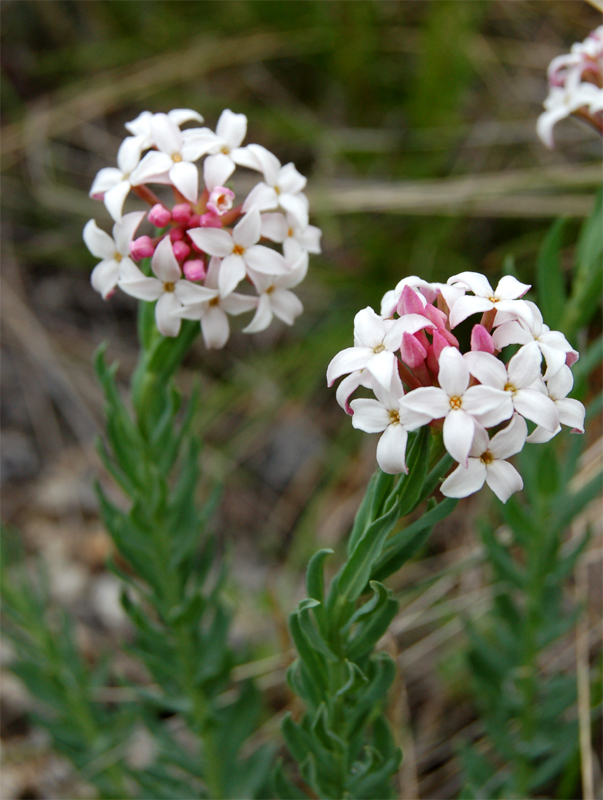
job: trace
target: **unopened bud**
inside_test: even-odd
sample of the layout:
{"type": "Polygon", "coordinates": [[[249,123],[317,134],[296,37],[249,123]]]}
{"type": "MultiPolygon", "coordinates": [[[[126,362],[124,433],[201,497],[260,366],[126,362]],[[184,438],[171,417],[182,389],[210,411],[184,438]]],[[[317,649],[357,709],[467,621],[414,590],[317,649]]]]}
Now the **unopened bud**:
{"type": "Polygon", "coordinates": [[[172,218],[170,211],[160,204],[157,204],[153,206],[148,215],[149,221],[155,226],[160,228],[166,226],[172,218]]]}
{"type": "Polygon", "coordinates": [[[486,352],[494,355],[495,349],[493,338],[483,325],[477,324],[473,326],[470,343],[471,351],[479,351],[486,352]]]}
{"type": "Polygon", "coordinates": [[[155,248],[150,237],[145,235],[133,240],[130,244],[130,254],[135,261],[138,261],[144,258],[151,257],[154,253],[155,248]]]}
{"type": "Polygon", "coordinates": [[[173,243],[173,250],[175,258],[179,261],[183,261],[190,253],[191,249],[185,242],[181,241],[177,241],[173,243]]]}
{"type": "Polygon", "coordinates": [[[172,228],[169,233],[170,240],[174,243],[183,239],[184,237],[184,231],[180,228],[172,228]]]}
{"type": "Polygon", "coordinates": [[[201,259],[192,259],[185,262],[183,266],[183,271],[186,278],[190,281],[202,281],[206,276],[206,271],[204,261],[201,259]]]}
{"type": "Polygon", "coordinates": [[[191,206],[187,203],[182,203],[174,206],[171,213],[173,220],[180,224],[187,224],[191,215],[192,211],[191,206]]]}
{"type": "Polygon", "coordinates": [[[215,214],[210,211],[200,217],[200,227],[207,227],[222,228],[222,222],[219,215],[215,214]]]}

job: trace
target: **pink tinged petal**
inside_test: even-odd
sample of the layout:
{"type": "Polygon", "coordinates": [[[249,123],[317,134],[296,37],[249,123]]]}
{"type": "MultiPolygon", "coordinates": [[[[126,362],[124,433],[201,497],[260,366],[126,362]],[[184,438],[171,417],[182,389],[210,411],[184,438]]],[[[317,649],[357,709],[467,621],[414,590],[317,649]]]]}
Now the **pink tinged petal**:
{"type": "Polygon", "coordinates": [[[289,227],[284,215],[280,213],[266,213],[261,215],[261,235],[266,238],[272,241],[280,243],[284,242],[287,237],[289,227]]]}
{"type": "Polygon", "coordinates": [[[140,136],[134,137],[126,137],[119,148],[117,155],[117,163],[120,170],[122,170],[124,177],[129,175],[136,167],[140,161],[141,153],[143,148],[144,138],[140,136]]]}
{"type": "Polygon", "coordinates": [[[584,433],[585,406],[577,400],[570,398],[564,398],[557,401],[556,405],[559,415],[560,422],[572,428],[572,433],[584,433]]]}
{"type": "Polygon", "coordinates": [[[470,346],[472,351],[479,351],[493,354],[496,348],[492,337],[483,325],[479,324],[475,324],[472,329],[470,346]]]}
{"type": "Polygon", "coordinates": [[[491,427],[509,418],[513,412],[513,405],[510,393],[487,386],[480,385],[471,387],[465,392],[462,398],[462,409],[472,416],[476,416],[485,427],[491,427]]]}
{"type": "Polygon", "coordinates": [[[449,284],[461,283],[476,295],[484,297],[490,297],[494,294],[493,290],[485,276],[477,272],[465,271],[449,278],[447,282],[449,284]]]}
{"type": "Polygon", "coordinates": [[[273,316],[270,300],[267,295],[264,294],[260,296],[256,312],[251,322],[247,327],[243,329],[243,333],[255,333],[266,329],[271,323],[273,316]]]}
{"type": "Polygon", "coordinates": [[[534,443],[538,444],[541,443],[545,443],[549,441],[562,430],[561,426],[560,424],[555,431],[551,432],[541,426],[537,426],[533,432],[527,437],[526,441],[531,444],[534,443]]]}
{"type": "Polygon", "coordinates": [[[486,465],[482,463],[479,458],[469,458],[466,469],[460,464],[448,477],[441,485],[440,490],[445,497],[462,498],[470,495],[481,489],[486,479],[486,465]]]}
{"type": "Polygon", "coordinates": [[[218,287],[221,296],[225,296],[231,293],[246,275],[246,269],[245,262],[241,256],[237,255],[230,255],[222,260],[218,277],[218,287]]]}
{"type": "Polygon", "coordinates": [[[230,149],[237,148],[241,143],[245,137],[247,130],[247,119],[245,115],[234,113],[230,109],[225,109],[220,116],[216,128],[216,134],[225,141],[230,149]]]}
{"type": "Polygon", "coordinates": [[[393,353],[386,350],[372,355],[367,364],[366,368],[383,387],[388,390],[391,385],[393,373],[397,366],[397,360],[393,353]]]}
{"type": "Polygon", "coordinates": [[[209,308],[201,320],[201,328],[205,346],[209,349],[221,349],[226,343],[229,337],[230,332],[228,319],[226,314],[219,306],[215,306],[209,308]]]}
{"type": "Polygon", "coordinates": [[[216,186],[223,186],[234,171],[235,165],[231,158],[224,154],[219,153],[214,155],[208,155],[204,162],[203,169],[204,181],[207,189],[211,192],[216,186]]]}
{"type": "Polygon", "coordinates": [[[175,292],[164,292],[158,300],[155,309],[155,316],[157,327],[162,335],[168,337],[174,337],[178,335],[181,325],[181,319],[174,313],[180,308],[180,304],[175,296],[175,292]]]}
{"type": "MultiPolygon", "coordinates": [[[[406,430],[401,424],[393,424],[388,427],[380,438],[377,447],[376,455],[379,466],[383,472],[390,474],[408,473],[408,470],[405,463],[405,457],[408,435],[406,430]]],[[[351,421],[354,422],[355,414],[351,421]]]]}
{"type": "Polygon", "coordinates": [[[254,245],[246,249],[243,257],[246,263],[250,268],[259,272],[271,275],[287,275],[291,270],[283,256],[276,251],[262,245],[254,245]]]}
{"type": "Polygon", "coordinates": [[[579,360],[579,354],[576,350],[572,350],[566,353],[566,366],[570,367],[579,360]]]}
{"type": "Polygon", "coordinates": [[[405,285],[402,290],[397,308],[398,314],[401,316],[412,313],[415,314],[423,315],[426,302],[420,297],[418,292],[413,289],[408,285],[405,285]]]}
{"type": "Polygon", "coordinates": [[[520,349],[511,359],[507,365],[508,377],[509,383],[517,389],[528,387],[538,379],[540,375],[540,365],[542,358],[540,350],[536,342],[531,342],[520,349]]]}
{"type": "Polygon", "coordinates": [[[238,223],[233,230],[233,239],[236,244],[246,248],[250,247],[258,242],[260,238],[261,224],[260,210],[256,207],[252,207],[238,223]]]}
{"type": "Polygon", "coordinates": [[[114,168],[103,168],[96,175],[89,193],[91,197],[104,194],[123,180],[123,173],[121,170],[114,168]]]}
{"type": "Polygon", "coordinates": [[[308,224],[308,210],[307,205],[303,198],[303,195],[298,195],[281,193],[278,197],[279,205],[286,211],[291,214],[300,225],[305,228],[308,224]]]}
{"type": "Polygon", "coordinates": [[[197,198],[199,177],[197,167],[191,163],[186,161],[182,161],[174,164],[169,171],[170,179],[175,186],[188,201],[195,202],[197,198]]]}
{"type": "Polygon", "coordinates": [[[162,113],[158,113],[153,115],[150,126],[153,139],[159,150],[171,156],[176,153],[179,153],[182,143],[182,134],[179,128],[173,120],[169,118],[167,114],[162,113]]]}
{"type": "Polygon", "coordinates": [[[286,289],[276,288],[270,295],[270,300],[273,312],[279,319],[289,325],[293,324],[296,317],[303,313],[303,305],[296,295],[286,289]]]}
{"type": "Polygon", "coordinates": [[[208,228],[196,228],[187,230],[188,235],[199,248],[210,255],[223,258],[232,254],[235,244],[230,233],[222,229],[208,228]]]}
{"type": "Polygon", "coordinates": [[[529,389],[520,389],[513,395],[513,404],[517,412],[523,416],[550,431],[555,431],[559,424],[559,413],[555,404],[552,400],[535,390],[529,389]]]}
{"type": "Polygon", "coordinates": [[[203,124],[203,117],[196,111],[189,109],[174,109],[169,111],[167,117],[179,127],[186,122],[193,120],[203,124]]]}
{"type": "Polygon", "coordinates": [[[434,306],[428,303],[423,310],[424,315],[433,322],[436,327],[445,331],[449,338],[450,343],[458,347],[458,342],[454,336],[450,332],[445,329],[448,322],[448,318],[446,314],[434,306]]]}
{"type": "Polygon", "coordinates": [[[463,358],[470,372],[481,384],[501,390],[503,390],[508,380],[507,371],[503,363],[494,356],[484,352],[477,351],[473,351],[468,353],[464,354],[463,358]]]}
{"type": "Polygon", "coordinates": [[[478,313],[482,313],[494,308],[494,304],[485,297],[479,296],[464,295],[455,302],[450,312],[450,327],[453,328],[472,315],[478,313]]]}
{"type": "Polygon", "coordinates": [[[282,193],[291,194],[297,194],[303,191],[307,183],[307,179],[298,172],[293,163],[290,162],[281,168],[278,177],[278,187],[282,193]]]}
{"type": "Polygon", "coordinates": [[[174,163],[171,157],[165,153],[153,151],[146,154],[137,167],[130,175],[130,183],[133,185],[139,185],[149,181],[157,182],[155,179],[166,174],[174,163]]]}
{"type": "Polygon", "coordinates": [[[86,224],[83,231],[83,238],[86,245],[91,254],[98,258],[105,259],[111,259],[115,256],[116,250],[115,242],[108,234],[100,229],[94,220],[89,220],[86,224]]]}
{"type": "Polygon", "coordinates": [[[427,355],[427,351],[413,335],[404,332],[401,347],[401,353],[402,361],[413,369],[423,363],[427,355]]]}
{"type": "Polygon", "coordinates": [[[475,428],[475,421],[471,415],[461,409],[459,410],[451,410],[445,418],[443,430],[443,439],[445,447],[451,456],[463,466],[467,468],[468,460],[468,456],[472,445],[475,428]]]}
{"type": "Polygon", "coordinates": [[[501,502],[506,503],[510,496],[523,488],[523,481],[518,471],[512,465],[505,461],[500,460],[496,460],[486,466],[486,482],[501,502]]]}
{"type": "Polygon", "coordinates": [[[336,394],[336,399],[339,405],[345,410],[347,414],[352,415],[353,411],[348,402],[350,397],[357,388],[361,385],[363,378],[363,369],[352,373],[342,380],[337,389],[336,394]]]}
{"type": "Polygon", "coordinates": [[[159,279],[165,283],[174,283],[182,277],[181,269],[174,255],[172,244],[169,237],[165,237],[158,245],[152,258],[151,265],[153,272],[159,279]]]}
{"type": "Polygon", "coordinates": [[[368,433],[375,433],[384,431],[392,422],[389,411],[377,400],[365,398],[361,398],[351,401],[350,406],[353,412],[352,423],[353,427],[368,433]]]}
{"type": "Polygon", "coordinates": [[[203,287],[185,280],[178,280],[174,286],[174,292],[179,302],[184,305],[208,301],[218,296],[218,290],[203,287]]]}
{"type": "Polygon", "coordinates": [[[461,397],[467,389],[470,379],[469,369],[458,349],[450,347],[445,347],[441,352],[439,359],[439,369],[438,380],[442,389],[451,397],[461,397]]]}
{"type": "Polygon", "coordinates": [[[573,388],[574,380],[571,370],[567,366],[563,366],[560,370],[547,381],[547,387],[548,393],[553,400],[556,401],[566,397],[573,388]]]}
{"type": "Polygon", "coordinates": [[[499,326],[492,335],[493,342],[496,349],[500,351],[506,346],[510,344],[527,344],[533,341],[533,335],[527,330],[517,321],[513,320],[504,323],[499,326]]]}
{"type": "Polygon", "coordinates": [[[119,270],[119,263],[114,259],[108,259],[100,262],[93,270],[90,277],[93,288],[102,295],[103,299],[107,299],[107,297],[114,289],[118,282],[119,270]]]}
{"type": "Polygon", "coordinates": [[[255,205],[260,211],[264,211],[278,208],[278,196],[275,190],[264,182],[260,182],[250,192],[243,204],[243,211],[246,212],[255,205]]]}
{"type": "Polygon", "coordinates": [[[490,442],[488,449],[495,459],[506,459],[522,450],[528,435],[528,430],[526,422],[519,414],[515,414],[512,419],[509,425],[495,435],[490,442]]]}
{"type": "Polygon", "coordinates": [[[233,292],[229,294],[221,300],[220,305],[227,314],[232,315],[238,315],[249,311],[257,307],[258,303],[258,298],[247,295],[238,294],[233,292]]]}
{"type": "Polygon", "coordinates": [[[129,247],[136,231],[145,216],[145,212],[132,212],[123,216],[120,221],[116,222],[113,228],[113,236],[117,251],[123,256],[129,255],[129,247]]]}
{"type": "Polygon", "coordinates": [[[345,374],[354,372],[365,368],[369,360],[373,355],[373,349],[366,347],[350,347],[339,352],[330,362],[327,369],[327,380],[328,386],[332,386],[335,380],[345,374]]]}
{"type": "MultiPolygon", "coordinates": [[[[450,404],[449,397],[442,389],[435,387],[422,387],[407,393],[400,401],[400,408],[418,414],[425,420],[439,419],[447,415],[450,410],[450,404]]],[[[407,424],[405,419],[403,424],[407,424]]]]}
{"type": "Polygon", "coordinates": [[[523,284],[514,277],[510,275],[505,275],[499,282],[494,295],[501,300],[513,300],[522,297],[531,287],[531,285],[523,284]]]}
{"type": "Polygon", "coordinates": [[[433,348],[433,355],[438,361],[442,352],[445,348],[450,347],[450,344],[444,333],[448,333],[444,329],[440,329],[435,331],[434,330],[432,344],[433,348]]]}

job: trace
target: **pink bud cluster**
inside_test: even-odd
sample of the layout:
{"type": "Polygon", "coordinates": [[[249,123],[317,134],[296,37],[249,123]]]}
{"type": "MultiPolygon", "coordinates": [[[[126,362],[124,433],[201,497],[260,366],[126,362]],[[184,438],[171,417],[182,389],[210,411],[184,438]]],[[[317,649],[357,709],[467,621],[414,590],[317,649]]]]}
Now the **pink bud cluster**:
{"type": "Polygon", "coordinates": [[[444,447],[459,464],[440,487],[445,496],[464,497],[480,489],[485,481],[503,502],[524,486],[520,474],[506,459],[522,450],[525,443],[547,442],[567,424],[575,434],[584,432],[584,406],[578,401],[567,397],[574,384],[570,366],[580,357],[560,332],[548,329],[536,304],[522,298],[531,287],[510,276],[503,277],[495,290],[483,274],[465,271],[450,278],[446,284],[426,282],[414,276],[404,279],[383,297],[380,315],[368,307],[355,316],[354,345],[335,355],[327,369],[328,384],[345,375],[337,391],[338,402],[352,417],[352,426],[370,433],[382,433],[377,446],[377,460],[382,471],[392,474],[408,471],[405,462],[408,433],[426,425],[442,430],[444,447]],[[478,313],[480,317],[470,328],[470,349],[463,354],[453,329],[478,313]],[[515,354],[505,362],[501,352],[509,345],[521,345],[515,354]],[[374,396],[349,399],[360,386],[371,391],[374,396]],[[529,434],[527,420],[533,429],[529,434]]]}
{"type": "Polygon", "coordinates": [[[130,133],[119,148],[116,168],[102,168],[93,182],[90,196],[103,201],[115,222],[111,237],[90,220],[84,228],[84,239],[91,253],[102,260],[91,273],[92,286],[106,299],[118,288],[139,299],[156,303],[155,313],[158,330],[165,336],[178,336],[182,319],[199,320],[207,348],[223,348],[230,334],[228,316],[256,311],[244,333],[264,331],[275,316],[290,326],[303,310],[301,302],[289,289],[302,282],[308,269],[308,253],[319,253],[321,231],[308,223],[308,201],[303,191],[307,182],[291,162],[283,167],[277,157],[260,145],[241,146],[247,130],[247,117],[225,109],[220,116],[215,132],[206,127],[181,128],[186,122],[204,122],[198,112],[178,108],[166,114],[145,111],[125,126],[130,133]],[[238,165],[260,174],[260,179],[242,202],[236,204],[234,190],[226,185],[238,165]],[[131,191],[151,206],[149,212],[122,213],[124,202],[131,191]],[[160,199],[147,184],[170,186],[172,197],[160,199]],[[153,276],[146,275],[135,262],[150,258],[153,276]],[[135,236],[145,216],[153,228],[148,234],[135,236]],[[197,160],[204,158],[200,176],[197,160]],[[246,291],[234,292],[241,282],[246,291]]]}
{"type": "Polygon", "coordinates": [[[544,144],[550,148],[554,147],[553,130],[556,123],[571,115],[581,119],[596,129],[599,133],[603,133],[603,25],[591,33],[584,41],[573,45],[570,53],[556,57],[549,65],[548,72],[549,94],[544,102],[545,112],[540,115],[537,124],[537,131],[544,144]]]}

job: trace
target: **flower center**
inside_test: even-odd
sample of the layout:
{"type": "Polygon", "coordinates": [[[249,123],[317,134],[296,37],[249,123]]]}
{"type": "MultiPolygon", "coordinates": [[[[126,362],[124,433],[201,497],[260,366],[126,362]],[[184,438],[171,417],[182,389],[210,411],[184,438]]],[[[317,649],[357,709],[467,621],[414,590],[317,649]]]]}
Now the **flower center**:
{"type": "Polygon", "coordinates": [[[506,391],[510,392],[514,395],[517,391],[517,389],[514,385],[509,382],[505,384],[504,389],[506,391]]]}
{"type": "Polygon", "coordinates": [[[167,292],[174,292],[175,290],[175,284],[172,282],[165,282],[164,285],[164,291],[167,292]]]}
{"type": "Polygon", "coordinates": [[[280,190],[278,186],[275,186],[274,189],[276,194],[279,195],[280,195],[280,190]]]}
{"type": "Polygon", "coordinates": [[[389,413],[390,420],[390,424],[400,424],[399,412],[395,410],[390,410],[389,413]]]}
{"type": "Polygon", "coordinates": [[[452,396],[449,400],[450,408],[453,410],[457,410],[461,409],[462,405],[462,398],[458,396],[452,396]]]}
{"type": "Polygon", "coordinates": [[[209,302],[209,306],[214,307],[219,305],[219,297],[213,297],[209,302]]]}
{"type": "Polygon", "coordinates": [[[377,354],[384,351],[385,350],[385,346],[382,344],[378,344],[374,349],[374,353],[377,354]]]}
{"type": "Polygon", "coordinates": [[[245,248],[240,245],[235,245],[233,249],[233,254],[237,255],[241,255],[245,252],[245,248]]]}
{"type": "Polygon", "coordinates": [[[229,155],[230,151],[229,147],[225,145],[221,148],[221,153],[226,154],[224,155],[229,155]]]}
{"type": "Polygon", "coordinates": [[[270,294],[274,292],[276,287],[274,285],[270,285],[265,291],[266,294],[270,294]]]}
{"type": "Polygon", "coordinates": [[[173,161],[177,163],[182,161],[182,156],[178,153],[176,153],[172,155],[172,157],[173,161]]]}
{"type": "Polygon", "coordinates": [[[494,458],[490,452],[491,451],[485,451],[480,457],[480,461],[484,464],[486,465],[491,464],[494,460],[494,458]]]}
{"type": "Polygon", "coordinates": [[[120,263],[121,262],[123,257],[122,256],[120,253],[116,252],[114,256],[114,260],[118,263],[120,263]]]}
{"type": "Polygon", "coordinates": [[[499,302],[499,298],[498,298],[494,296],[489,296],[491,297],[487,298],[490,302],[495,303],[499,302]]]}
{"type": "Polygon", "coordinates": [[[289,237],[293,237],[294,233],[292,228],[291,227],[288,229],[287,236],[289,237]]]}

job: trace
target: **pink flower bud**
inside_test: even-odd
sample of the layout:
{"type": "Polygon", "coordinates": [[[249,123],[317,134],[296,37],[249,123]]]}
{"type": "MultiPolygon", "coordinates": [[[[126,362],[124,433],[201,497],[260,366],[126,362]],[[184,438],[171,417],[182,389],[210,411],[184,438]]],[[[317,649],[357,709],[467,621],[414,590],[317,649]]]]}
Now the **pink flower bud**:
{"type": "Polygon", "coordinates": [[[172,218],[170,211],[160,204],[155,204],[150,211],[148,215],[149,221],[155,226],[160,228],[166,226],[172,218]]]}
{"type": "Polygon", "coordinates": [[[200,217],[200,227],[208,227],[221,228],[222,224],[220,216],[210,211],[200,217]]]}
{"type": "Polygon", "coordinates": [[[150,257],[154,254],[155,248],[150,237],[145,235],[138,238],[132,241],[129,246],[130,254],[135,261],[150,257]]]}
{"type": "Polygon", "coordinates": [[[204,261],[201,259],[192,259],[185,262],[183,266],[183,271],[186,278],[190,281],[202,281],[206,276],[206,271],[204,261]]]}
{"type": "Polygon", "coordinates": [[[403,362],[413,369],[423,363],[427,355],[427,351],[419,341],[412,335],[406,332],[403,335],[401,347],[400,349],[403,362]]]}
{"type": "Polygon", "coordinates": [[[494,355],[495,349],[493,338],[483,325],[479,324],[473,325],[471,336],[470,345],[472,351],[479,351],[486,352],[494,355]]]}
{"type": "Polygon", "coordinates": [[[191,228],[200,227],[200,215],[198,214],[193,214],[189,219],[189,220],[187,224],[187,228],[191,228]]]}
{"type": "Polygon", "coordinates": [[[191,248],[183,241],[177,241],[173,243],[173,250],[175,258],[179,261],[183,261],[191,252],[191,248]]]}
{"type": "Polygon", "coordinates": [[[176,204],[172,209],[172,216],[173,220],[180,224],[187,224],[192,212],[191,206],[188,203],[176,204]]]}
{"type": "Polygon", "coordinates": [[[424,307],[417,293],[409,286],[405,284],[397,308],[398,314],[401,316],[412,313],[417,314],[424,315],[424,307]]]}
{"type": "MultiPolygon", "coordinates": [[[[444,329],[437,329],[433,335],[433,349],[435,357],[439,360],[440,354],[445,347],[454,346],[454,344],[449,341],[449,336],[453,338],[456,343],[456,339],[444,329]]],[[[458,348],[458,341],[456,345],[458,348]]]]}
{"type": "Polygon", "coordinates": [[[423,308],[422,314],[435,324],[438,328],[442,328],[444,329],[448,321],[447,316],[441,310],[430,304],[428,304],[423,308]]]}
{"type": "Polygon", "coordinates": [[[234,192],[226,187],[218,186],[211,191],[207,204],[207,209],[217,215],[222,215],[233,207],[234,192]]]}
{"type": "Polygon", "coordinates": [[[172,228],[169,233],[170,239],[173,242],[180,241],[184,239],[184,231],[180,228],[172,228]]]}

